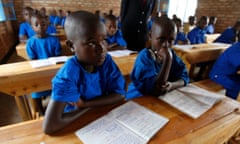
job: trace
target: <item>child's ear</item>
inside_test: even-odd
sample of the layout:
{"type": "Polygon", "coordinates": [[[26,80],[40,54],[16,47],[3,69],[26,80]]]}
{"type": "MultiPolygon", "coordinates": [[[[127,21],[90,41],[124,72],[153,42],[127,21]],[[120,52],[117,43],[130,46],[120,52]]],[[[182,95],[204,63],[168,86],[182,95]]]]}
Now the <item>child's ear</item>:
{"type": "Polygon", "coordinates": [[[66,42],[66,46],[73,52],[76,50],[74,49],[72,40],[68,40],[66,42]]]}

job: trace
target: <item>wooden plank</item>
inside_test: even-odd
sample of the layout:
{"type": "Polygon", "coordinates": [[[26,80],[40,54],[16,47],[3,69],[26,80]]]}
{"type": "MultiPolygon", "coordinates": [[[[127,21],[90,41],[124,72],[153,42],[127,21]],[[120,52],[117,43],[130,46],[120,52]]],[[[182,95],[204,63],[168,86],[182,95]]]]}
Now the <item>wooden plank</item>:
{"type": "MultiPolygon", "coordinates": [[[[209,144],[226,142],[236,131],[240,129],[240,116],[239,111],[235,110],[240,108],[240,104],[228,98],[224,99],[223,102],[218,104],[211,109],[198,119],[195,120],[187,116],[180,112],[163,102],[154,97],[145,96],[135,99],[134,101],[170,119],[169,123],[162,129],[151,139],[149,143],[152,144],[158,143],[165,144],[196,144],[209,143],[209,144]]],[[[42,125],[43,119],[36,120],[3,127],[0,128],[0,136],[1,142],[6,143],[16,143],[20,144],[31,143],[38,143],[42,142],[47,143],[62,143],[64,140],[64,143],[69,144],[82,143],[74,134],[74,132],[84,126],[107,113],[113,108],[119,105],[118,103],[117,105],[101,107],[97,109],[93,109],[88,112],[67,127],[53,135],[45,135],[42,131],[42,125]]]]}

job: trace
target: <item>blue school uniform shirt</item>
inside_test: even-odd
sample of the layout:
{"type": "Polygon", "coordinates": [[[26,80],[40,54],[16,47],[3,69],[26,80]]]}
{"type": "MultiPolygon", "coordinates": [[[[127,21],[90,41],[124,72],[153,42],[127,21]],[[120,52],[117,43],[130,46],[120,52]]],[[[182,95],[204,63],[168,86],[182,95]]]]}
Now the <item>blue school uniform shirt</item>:
{"type": "Polygon", "coordinates": [[[238,74],[237,76],[237,71],[240,70],[240,42],[239,42],[235,44],[234,44],[230,47],[223,52],[215,63],[210,73],[210,78],[217,83],[221,84],[222,86],[228,90],[233,91],[237,91],[237,95],[234,96],[237,96],[239,91],[240,91],[240,77],[238,74]]]}
{"type": "MultiPolygon", "coordinates": [[[[28,57],[31,59],[45,59],[49,57],[58,56],[59,56],[61,52],[61,48],[59,40],[55,37],[51,36],[49,36],[45,38],[37,38],[36,36],[32,36],[27,42],[26,50],[27,50],[28,57]]],[[[48,91],[44,91],[32,93],[32,98],[40,98],[43,96],[48,96],[51,94],[51,90],[46,90],[48,91]]]]}
{"type": "Polygon", "coordinates": [[[187,37],[189,40],[191,44],[197,44],[206,43],[206,39],[205,37],[206,31],[199,28],[200,27],[196,27],[188,33],[187,37]]]}
{"type": "Polygon", "coordinates": [[[61,25],[62,19],[61,17],[57,16],[56,16],[54,20],[54,23],[52,24],[57,25],[61,25]]]}
{"type": "Polygon", "coordinates": [[[35,35],[35,31],[34,31],[31,26],[28,22],[24,22],[20,24],[19,35],[20,36],[27,36],[27,38],[29,38],[35,35]]]}
{"type": "MultiPolygon", "coordinates": [[[[126,97],[126,99],[130,99],[142,96],[143,95],[151,95],[152,92],[156,81],[156,79],[161,69],[162,65],[154,60],[149,51],[146,47],[139,54],[135,62],[135,64],[133,70],[131,74],[131,78],[132,82],[130,83],[128,87],[128,91],[126,97]]],[[[189,79],[185,65],[180,58],[176,55],[174,51],[172,49],[173,59],[169,76],[168,81],[172,82],[176,81],[180,79],[184,80],[185,84],[186,85],[189,81],[189,79]]]]}
{"type": "Polygon", "coordinates": [[[50,25],[49,25],[46,32],[49,34],[52,34],[55,33],[53,34],[57,33],[56,28],[54,26],[50,25]]]}
{"type": "Polygon", "coordinates": [[[49,18],[50,24],[54,24],[55,20],[55,18],[58,16],[51,16],[50,14],[49,18]]]}
{"type": "MultiPolygon", "coordinates": [[[[120,94],[125,95],[125,81],[121,73],[116,65],[112,59],[110,55],[107,54],[104,63],[100,66],[96,67],[96,71],[94,73],[90,73],[85,70],[79,62],[76,56],[69,59],[65,64],[58,72],[52,81],[52,88],[53,86],[52,95],[52,99],[56,101],[64,102],[68,103],[69,102],[77,102],[80,98],[83,100],[90,100],[100,96],[105,95],[112,93],[116,93],[120,94]]],[[[76,109],[75,107],[68,105],[65,108],[65,112],[70,111],[76,109]]]]}
{"type": "Polygon", "coordinates": [[[65,22],[66,18],[66,16],[62,18],[61,22],[61,26],[64,27],[65,22]]]}
{"type": "Polygon", "coordinates": [[[32,59],[45,59],[49,57],[59,56],[61,53],[61,47],[59,39],[56,37],[48,35],[47,37],[43,38],[39,38],[35,36],[31,37],[28,41],[26,47],[27,53],[29,58],[32,59]]]}
{"type": "Polygon", "coordinates": [[[226,43],[231,44],[235,42],[235,38],[236,34],[235,30],[231,27],[230,27],[226,29],[214,42],[226,43]]]}
{"type": "Polygon", "coordinates": [[[116,35],[111,36],[107,36],[106,40],[108,44],[111,44],[116,43],[120,46],[126,47],[127,45],[122,35],[121,31],[117,30],[118,31],[114,34],[116,35]]]}
{"type": "Polygon", "coordinates": [[[207,34],[213,34],[214,32],[214,26],[211,24],[207,26],[205,30],[207,34]]]}
{"type": "Polygon", "coordinates": [[[182,32],[178,32],[176,38],[174,42],[175,45],[178,44],[178,41],[186,42],[187,40],[186,35],[182,32]]]}

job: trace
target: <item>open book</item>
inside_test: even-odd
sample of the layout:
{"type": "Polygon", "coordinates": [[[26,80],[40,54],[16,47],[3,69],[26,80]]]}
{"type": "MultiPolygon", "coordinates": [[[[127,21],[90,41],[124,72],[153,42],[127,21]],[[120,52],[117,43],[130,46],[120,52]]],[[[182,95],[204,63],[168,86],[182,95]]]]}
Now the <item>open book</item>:
{"type": "Polygon", "coordinates": [[[110,51],[107,53],[109,54],[113,57],[121,57],[126,56],[137,53],[137,51],[133,51],[126,49],[122,50],[118,50],[110,51]]]}
{"type": "Polygon", "coordinates": [[[159,96],[159,100],[160,99],[179,110],[191,117],[195,119],[199,117],[204,113],[210,109],[213,105],[217,103],[225,97],[216,93],[210,92],[204,89],[198,87],[191,84],[188,85],[188,86],[177,89],[170,92],[162,96],[159,96]]]}
{"type": "Polygon", "coordinates": [[[52,65],[55,65],[59,63],[63,63],[67,61],[68,59],[68,57],[66,56],[60,56],[56,57],[51,57],[47,59],[43,59],[30,61],[31,66],[34,68],[38,68],[52,65]]]}
{"type": "Polygon", "coordinates": [[[81,139],[84,144],[140,144],[144,144],[148,142],[168,121],[168,119],[159,115],[140,105],[134,102],[130,101],[118,107],[111,111],[106,115],[100,118],[79,130],[75,134],[81,139]]]}

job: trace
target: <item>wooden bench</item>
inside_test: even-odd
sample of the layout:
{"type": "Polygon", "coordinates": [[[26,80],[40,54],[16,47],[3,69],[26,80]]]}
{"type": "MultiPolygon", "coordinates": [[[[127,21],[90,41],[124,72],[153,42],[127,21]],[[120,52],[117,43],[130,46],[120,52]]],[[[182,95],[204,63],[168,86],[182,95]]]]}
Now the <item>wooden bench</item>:
{"type": "MultiPolygon", "coordinates": [[[[52,79],[55,75],[57,71],[61,68],[63,64],[59,64],[51,66],[39,68],[34,68],[33,69],[28,60],[23,62],[20,62],[16,63],[0,65],[0,91],[4,93],[15,97],[19,109],[22,116],[23,120],[27,120],[34,119],[35,115],[30,108],[29,104],[25,95],[34,92],[42,91],[51,89],[51,81],[52,79]]],[[[131,55],[129,56],[117,58],[113,58],[113,59],[118,66],[120,70],[124,76],[129,76],[133,67],[136,57],[136,55],[131,55]]]]}
{"type": "MultiPolygon", "coordinates": [[[[134,101],[147,108],[159,114],[168,118],[169,120],[168,124],[166,125],[160,130],[157,133],[149,142],[151,144],[188,144],[192,143],[197,144],[203,144],[207,143],[212,144],[222,144],[230,139],[240,128],[240,116],[239,112],[240,104],[235,101],[228,98],[223,99],[223,101],[214,106],[208,111],[199,118],[197,119],[193,119],[189,117],[165,103],[161,101],[155,97],[148,96],[144,96],[139,98],[134,99],[134,101]]],[[[17,143],[21,144],[30,143],[63,143],[67,144],[78,143],[82,143],[80,139],[75,136],[74,132],[105,114],[115,107],[120,104],[116,104],[116,105],[100,107],[89,111],[77,120],[62,130],[53,135],[47,135],[43,133],[42,128],[43,118],[39,119],[8,126],[2,127],[0,129],[0,138],[1,142],[6,143],[17,143]]]]}

